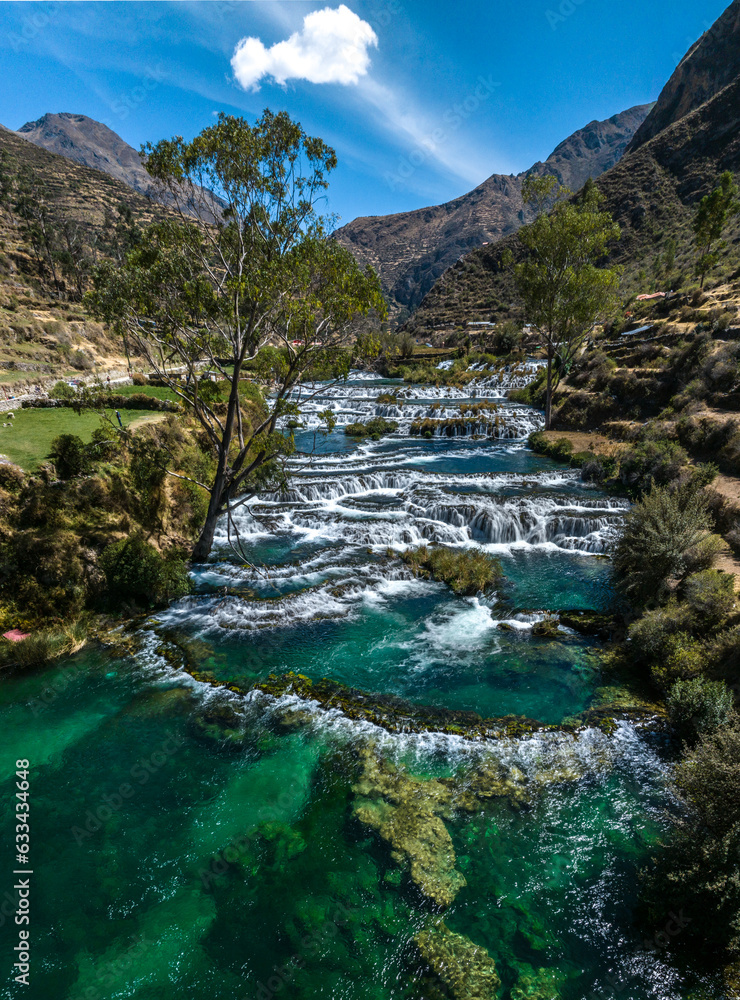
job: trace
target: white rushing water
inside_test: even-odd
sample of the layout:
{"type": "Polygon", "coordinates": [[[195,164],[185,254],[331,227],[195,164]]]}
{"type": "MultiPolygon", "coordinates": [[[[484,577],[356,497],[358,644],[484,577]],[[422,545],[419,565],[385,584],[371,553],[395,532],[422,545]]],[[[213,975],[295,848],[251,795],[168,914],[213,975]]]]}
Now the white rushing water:
{"type": "MultiPolygon", "coordinates": [[[[505,472],[519,456],[526,459],[524,441],[529,433],[543,424],[539,411],[509,403],[501,392],[497,399],[497,429],[482,441],[472,441],[465,435],[421,441],[408,432],[413,418],[455,419],[471,398],[432,400],[427,387],[390,385],[376,378],[356,375],[350,384],[311,388],[315,397],[304,403],[305,425],[319,426],[318,413],[329,405],[337,417],[338,427],[327,441],[316,435],[325,452],[292,458],[290,488],[249,501],[234,514],[235,527],[253,565],[233,564],[224,522],[216,536],[215,559],[198,576],[213,587],[258,588],[259,600],[236,594],[208,602],[186,601],[172,615],[200,619],[202,625],[254,631],[313,619],[351,617],[368,605],[402,593],[417,594],[440,585],[414,580],[407,566],[385,554],[432,543],[461,548],[479,547],[498,556],[538,549],[584,556],[606,554],[624,516],[626,504],[582,487],[575,471],[548,467],[546,471],[505,472]],[[341,427],[379,415],[396,418],[398,409],[398,430],[377,442],[366,441],[347,451],[330,451],[333,442],[348,447],[341,427]],[[380,394],[406,396],[403,405],[376,402],[380,394]],[[493,460],[500,463],[501,471],[488,471],[493,460]]],[[[313,434],[305,432],[298,446],[312,445],[313,434]]],[[[532,622],[513,621],[512,628],[531,628],[532,622]]],[[[486,629],[497,623],[485,608],[486,629]]]]}

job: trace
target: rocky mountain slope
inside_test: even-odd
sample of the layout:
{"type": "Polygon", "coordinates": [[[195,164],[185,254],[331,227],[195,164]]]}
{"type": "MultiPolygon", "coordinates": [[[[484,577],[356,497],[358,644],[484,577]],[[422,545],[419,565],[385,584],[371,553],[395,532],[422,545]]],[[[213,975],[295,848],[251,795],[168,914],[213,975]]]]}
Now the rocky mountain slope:
{"type": "MultiPolygon", "coordinates": [[[[637,143],[640,132],[621,159],[597,180],[607,208],[622,227],[622,237],[611,253],[611,261],[624,265],[624,291],[646,291],[670,240],[676,240],[676,264],[670,277],[672,284],[693,273],[694,250],[691,220],[698,200],[715,186],[719,176],[725,169],[740,173],[740,66],[736,67],[734,78],[697,107],[681,115],[672,102],[677,91],[674,73],[655,108],[673,109],[672,116],[677,118],[652,137],[637,143]]],[[[522,254],[521,244],[514,233],[496,244],[476,250],[447,270],[426,297],[408,325],[413,332],[441,337],[471,320],[491,321],[518,312],[512,276],[499,267],[503,250],[508,247],[515,255],[522,254]]],[[[693,47],[683,61],[683,92],[696,100],[706,84],[707,58],[701,44],[693,47]]],[[[728,51],[738,44],[736,16],[740,0],[736,0],[702,39],[712,39],[716,52],[728,51]]],[[[737,267],[740,221],[737,217],[731,227],[719,273],[727,276],[737,267]]]]}
{"type": "Polygon", "coordinates": [[[47,113],[36,121],[25,123],[17,133],[35,145],[65,157],[79,164],[102,171],[145,195],[152,187],[152,181],[141,162],[138,152],[107,126],[84,115],[63,112],[58,114],[47,113]]]}
{"type": "Polygon", "coordinates": [[[593,121],[560,144],[547,159],[518,175],[493,175],[468,194],[445,204],[399,214],[357,219],[337,231],[336,237],[355,254],[361,262],[375,268],[397,314],[402,307],[413,310],[440,275],[464,253],[515,231],[526,219],[521,193],[522,183],[529,172],[553,173],[571,190],[578,190],[589,177],[597,177],[619,160],[628,144],[650,110],[651,104],[632,108],[603,122],[593,121]]]}
{"type": "MultiPolygon", "coordinates": [[[[17,388],[24,382],[88,371],[92,365],[122,366],[121,345],[87,314],[75,291],[74,276],[63,271],[59,260],[55,285],[45,254],[39,252],[20,213],[12,207],[12,198],[9,205],[0,205],[0,402],[5,387],[17,388]]],[[[43,223],[58,245],[64,229],[87,265],[106,255],[114,255],[122,238],[120,206],[124,205],[138,225],[145,225],[168,211],[132,189],[127,183],[34,145],[15,132],[0,127],[0,174],[14,176],[28,170],[33,181],[35,206],[43,212],[43,223]]]]}
{"type": "Polygon", "coordinates": [[[659,99],[646,119],[637,131],[628,148],[632,152],[685,115],[695,110],[735,79],[740,72],[740,0],[734,0],[712,26],[691,48],[681,61],[661,93],[659,99]]]}
{"type": "MultiPolygon", "coordinates": [[[[623,289],[627,291],[647,290],[658,259],[665,252],[669,240],[676,240],[677,251],[672,280],[692,274],[694,250],[691,221],[697,200],[714,187],[723,170],[740,171],[740,77],[696,110],[691,112],[628,155],[596,181],[605,198],[604,207],[612,213],[622,230],[622,237],[612,250],[611,261],[625,266],[623,289]]],[[[490,321],[517,313],[515,288],[509,272],[501,269],[502,252],[509,247],[516,257],[523,252],[516,233],[496,243],[472,252],[444,273],[407,325],[414,333],[442,337],[470,321],[490,321]]],[[[737,264],[740,241],[740,218],[731,225],[721,267],[728,275],[737,264]]]]}

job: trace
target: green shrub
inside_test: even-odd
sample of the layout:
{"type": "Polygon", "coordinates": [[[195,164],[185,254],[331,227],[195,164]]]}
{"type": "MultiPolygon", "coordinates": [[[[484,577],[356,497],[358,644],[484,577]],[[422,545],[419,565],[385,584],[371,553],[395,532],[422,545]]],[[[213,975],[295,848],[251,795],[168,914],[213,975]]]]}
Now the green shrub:
{"type": "Polygon", "coordinates": [[[669,440],[639,442],[620,456],[619,479],[626,488],[638,495],[647,492],[655,485],[664,486],[678,480],[682,470],[689,462],[687,453],[680,445],[669,440]]]}
{"type": "Polygon", "coordinates": [[[694,573],[711,568],[717,557],[724,547],[724,543],[721,537],[715,534],[710,534],[700,540],[685,553],[684,569],[685,573],[694,573]]]}
{"type": "Polygon", "coordinates": [[[733,699],[732,694],[723,681],[712,681],[701,676],[686,680],[680,679],[671,686],[667,701],[667,706],[670,720],[681,736],[692,742],[702,734],[711,732],[727,723],[733,710],[733,699]]]}
{"type": "Polygon", "coordinates": [[[4,461],[0,461],[0,487],[12,492],[18,491],[25,481],[26,477],[26,473],[18,466],[10,462],[4,461]]]}
{"type": "Polygon", "coordinates": [[[667,640],[663,665],[653,668],[652,672],[653,678],[664,689],[669,687],[676,680],[698,677],[702,672],[706,663],[706,652],[701,642],[697,639],[684,633],[678,633],[667,640]]]}
{"type": "Polygon", "coordinates": [[[669,639],[679,633],[692,633],[695,623],[694,614],[688,605],[680,603],[673,597],[665,606],[648,612],[630,626],[628,632],[633,657],[636,661],[651,664],[664,662],[668,649],[669,639]]]}
{"type": "Polygon", "coordinates": [[[735,604],[734,578],[732,574],[723,573],[716,570],[707,569],[688,576],[683,584],[682,591],[683,599],[696,616],[698,626],[704,634],[719,629],[725,624],[735,604]]]}
{"type": "Polygon", "coordinates": [[[58,381],[55,384],[49,394],[52,399],[70,399],[76,396],[76,392],[66,381],[58,381]]]}
{"type": "Polygon", "coordinates": [[[105,575],[110,599],[115,604],[132,601],[145,606],[163,604],[189,592],[190,584],[184,560],[176,554],[162,555],[140,535],[136,534],[106,547],[100,558],[100,565],[105,575]]]}
{"type": "Polygon", "coordinates": [[[740,724],[735,716],[730,723],[702,736],[694,749],[689,752],[676,770],[676,786],[689,812],[675,817],[671,834],[663,844],[651,870],[644,874],[644,897],[649,922],[664,921],[666,911],[683,909],[692,918],[684,932],[687,938],[697,939],[701,946],[725,960],[740,957],[740,879],[737,874],[740,855],[740,724]]]}
{"type": "Polygon", "coordinates": [[[448,584],[455,593],[462,596],[471,596],[499,585],[504,576],[500,561],[477,549],[457,550],[442,546],[431,548],[424,546],[401,553],[401,557],[417,576],[427,576],[448,584]]]}
{"type": "Polygon", "coordinates": [[[711,520],[707,508],[707,498],[696,484],[690,483],[673,490],[655,485],[628,513],[623,530],[615,548],[614,567],[620,589],[631,601],[645,605],[665,599],[669,594],[668,582],[686,575],[691,558],[710,535],[711,520]]]}
{"type": "Polygon", "coordinates": [[[358,422],[345,426],[345,434],[354,437],[371,437],[374,441],[387,434],[394,432],[398,426],[397,422],[386,419],[382,417],[375,417],[365,424],[358,422]]]}
{"type": "Polygon", "coordinates": [[[49,456],[54,463],[59,479],[70,479],[81,475],[89,470],[91,464],[86,445],[79,436],[71,434],[63,434],[56,437],[52,442],[49,456]]]}

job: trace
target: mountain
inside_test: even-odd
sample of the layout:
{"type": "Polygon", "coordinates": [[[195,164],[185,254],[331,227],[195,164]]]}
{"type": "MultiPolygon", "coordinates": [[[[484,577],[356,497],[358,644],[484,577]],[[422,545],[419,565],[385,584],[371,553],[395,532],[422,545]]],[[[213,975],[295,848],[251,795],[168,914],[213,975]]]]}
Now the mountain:
{"type": "Polygon", "coordinates": [[[142,164],[139,153],[105,125],[84,115],[63,112],[58,114],[47,113],[36,121],[25,123],[17,133],[35,145],[67,158],[79,164],[102,171],[121,181],[145,195],[152,189],[152,181],[142,164]]]}
{"type": "Polygon", "coordinates": [[[694,44],[681,61],[661,93],[653,109],[637,131],[628,148],[628,152],[633,152],[669,126],[687,114],[695,110],[729,84],[740,74],[740,0],[734,0],[707,32],[694,44]]]}
{"type": "Polygon", "coordinates": [[[448,203],[414,211],[385,216],[359,218],[338,230],[335,235],[362,263],[374,266],[396,314],[403,307],[412,311],[441,274],[468,250],[496,240],[520,227],[526,219],[521,190],[524,179],[530,172],[555,174],[561,182],[573,190],[578,190],[589,177],[597,177],[619,160],[624,150],[652,107],[645,105],[629,109],[603,122],[593,121],[561,143],[546,160],[518,175],[493,175],[472,191],[448,203]]]}
{"type": "MultiPolygon", "coordinates": [[[[669,240],[676,240],[677,250],[674,275],[691,273],[695,255],[691,223],[697,202],[715,186],[722,171],[740,172],[740,75],[694,111],[688,113],[630,152],[595,182],[604,196],[603,207],[612,213],[623,233],[610,255],[611,262],[625,266],[625,291],[645,290],[658,257],[665,252],[669,240]]],[[[475,251],[444,272],[407,325],[416,334],[443,337],[471,320],[490,320],[517,314],[516,295],[510,273],[501,267],[502,254],[507,248],[518,258],[524,251],[516,233],[495,244],[475,251]]],[[[727,234],[728,247],[720,264],[725,274],[737,268],[740,239],[740,218],[736,217],[727,234]]]]}

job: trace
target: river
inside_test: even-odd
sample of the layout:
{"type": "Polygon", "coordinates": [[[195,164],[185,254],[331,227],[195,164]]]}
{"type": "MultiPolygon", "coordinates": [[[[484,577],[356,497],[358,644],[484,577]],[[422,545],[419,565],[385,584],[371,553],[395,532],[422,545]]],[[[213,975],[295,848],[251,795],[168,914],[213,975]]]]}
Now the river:
{"type": "MultiPolygon", "coordinates": [[[[532,630],[549,609],[608,611],[614,604],[606,553],[626,506],[526,448],[526,436],[542,422],[539,414],[504,398],[521,377],[479,381],[475,392],[403,386],[358,374],[307,403],[289,493],[260,498],[239,510],[236,523],[248,564],[232,555],[222,530],[212,562],[195,571],[197,591],[137,628],[137,652],[89,649],[45,672],[11,677],[1,687],[4,787],[11,787],[16,757],[30,760],[32,985],[12,984],[6,950],[1,997],[113,1000],[119,998],[398,1000],[425,997],[675,1000],[722,995],[712,978],[677,963],[663,945],[662,925],[648,941],[634,927],[637,875],[664,829],[672,749],[663,734],[623,719],[611,733],[583,726],[583,712],[618,698],[614,679],[601,674],[600,641],[563,628],[548,637],[532,630]],[[495,719],[520,715],[547,725],[510,737],[476,739],[461,731],[391,731],[288,692],[277,698],[246,688],[287,671],[351,685],[363,705],[386,697],[412,721],[416,707],[495,719]],[[428,542],[480,547],[501,558],[507,582],[491,597],[456,598],[444,584],[414,578],[396,555],[407,546],[428,542]],[[415,420],[459,418],[461,404],[496,402],[483,439],[465,428],[424,438],[409,433],[415,420]],[[397,419],[399,431],[376,442],[349,439],[343,426],[376,415],[397,419]],[[238,691],[196,680],[177,664],[184,648],[190,663],[238,691]],[[320,433],[318,412],[329,407],[338,421],[330,435],[320,433]],[[379,393],[400,393],[401,402],[376,403],[379,393]]],[[[13,821],[4,798],[1,842],[10,845],[13,821]]]]}

